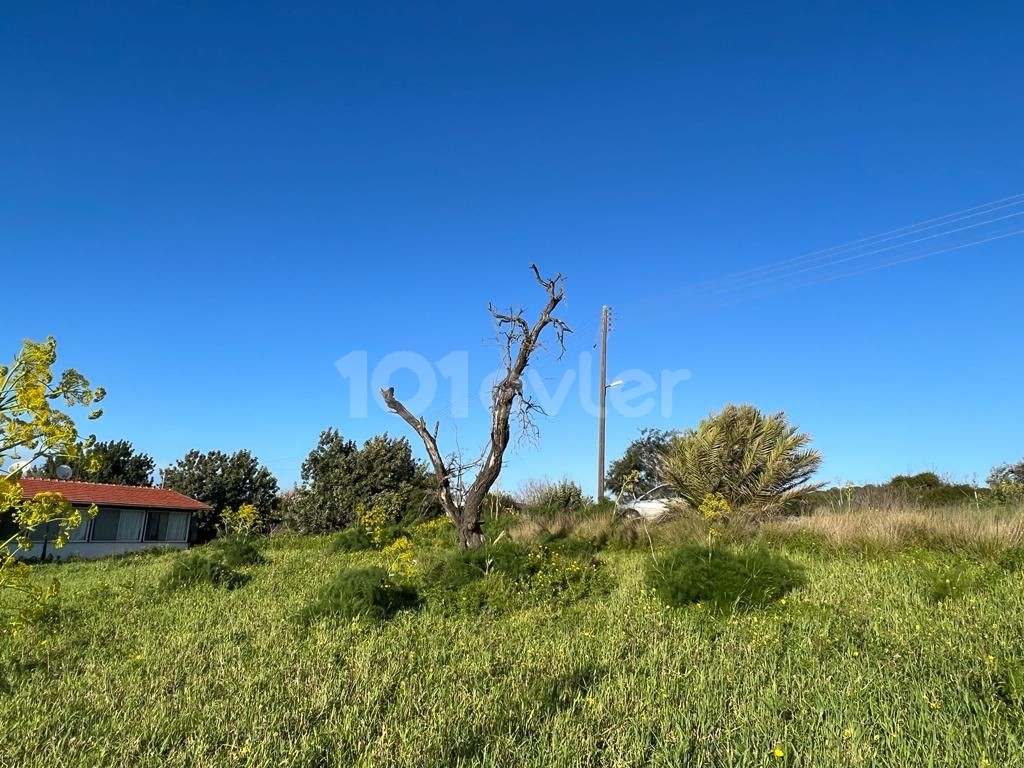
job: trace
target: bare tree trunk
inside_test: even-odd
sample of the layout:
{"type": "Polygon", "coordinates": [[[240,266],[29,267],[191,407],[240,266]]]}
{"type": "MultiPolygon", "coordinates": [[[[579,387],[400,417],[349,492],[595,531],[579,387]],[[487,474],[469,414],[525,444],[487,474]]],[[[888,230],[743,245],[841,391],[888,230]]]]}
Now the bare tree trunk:
{"type": "Polygon", "coordinates": [[[459,543],[462,548],[475,548],[481,546],[484,542],[484,536],[482,528],[482,517],[480,507],[474,510],[464,506],[458,524],[459,543]]]}
{"type": "Polygon", "coordinates": [[[438,498],[445,512],[458,529],[460,545],[464,547],[477,547],[483,544],[482,509],[485,497],[498,478],[502,465],[503,456],[510,439],[509,420],[517,402],[522,429],[529,431],[533,429],[531,413],[541,408],[524,395],[522,377],[533,353],[538,349],[541,334],[548,325],[554,327],[561,354],[565,351],[564,336],[572,331],[563,321],[553,316],[553,312],[564,297],[564,277],[560,274],[549,280],[542,277],[536,265],[530,265],[536,279],[547,290],[548,302],[531,327],[520,311],[499,312],[492,305],[488,307],[497,324],[499,335],[504,347],[505,376],[493,387],[491,414],[492,420],[490,441],[476,476],[459,504],[455,499],[451,485],[453,477],[465,471],[465,465],[455,465],[454,460],[446,462],[437,445],[438,424],[431,433],[423,419],[415,416],[395,396],[393,387],[382,389],[381,393],[390,410],[398,415],[417,432],[424,444],[436,476],[438,498]]]}

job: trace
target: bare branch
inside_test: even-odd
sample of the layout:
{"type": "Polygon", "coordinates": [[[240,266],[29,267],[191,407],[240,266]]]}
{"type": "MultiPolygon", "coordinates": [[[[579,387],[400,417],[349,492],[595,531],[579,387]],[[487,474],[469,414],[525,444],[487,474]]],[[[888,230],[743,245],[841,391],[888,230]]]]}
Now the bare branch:
{"type": "Polygon", "coordinates": [[[436,425],[433,433],[428,429],[424,419],[415,417],[395,396],[393,386],[381,390],[381,394],[389,409],[398,415],[417,432],[423,442],[434,470],[438,488],[439,499],[446,513],[453,519],[457,518],[458,510],[451,493],[450,473],[437,445],[436,436],[439,429],[439,421],[436,425]]]}

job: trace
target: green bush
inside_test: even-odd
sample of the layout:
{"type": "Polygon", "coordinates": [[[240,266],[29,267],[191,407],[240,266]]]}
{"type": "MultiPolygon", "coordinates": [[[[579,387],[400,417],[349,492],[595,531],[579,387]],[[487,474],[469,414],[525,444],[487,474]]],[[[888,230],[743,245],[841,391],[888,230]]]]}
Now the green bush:
{"type": "Polygon", "coordinates": [[[350,553],[374,549],[374,544],[366,530],[360,526],[355,525],[344,529],[333,537],[331,544],[332,552],[350,553]]]}
{"type": "Polygon", "coordinates": [[[205,584],[232,589],[243,585],[249,578],[246,574],[240,573],[229,566],[217,555],[189,553],[174,560],[170,569],[162,578],[160,584],[161,588],[168,591],[201,584],[205,584]]]}
{"type": "Polygon", "coordinates": [[[647,581],[666,605],[677,607],[698,603],[706,604],[718,610],[743,610],[764,606],[778,600],[805,582],[802,568],[797,564],[766,549],[758,548],[736,551],[719,547],[709,548],[697,545],[685,545],[648,564],[647,581]]]}
{"type": "Polygon", "coordinates": [[[418,524],[411,529],[410,537],[418,548],[437,549],[449,549],[458,546],[458,537],[456,528],[447,517],[439,517],[427,522],[418,524]]]}
{"type": "Polygon", "coordinates": [[[302,623],[308,624],[322,617],[337,617],[345,619],[364,618],[381,622],[402,610],[413,609],[420,604],[419,594],[413,586],[393,581],[386,570],[377,567],[343,570],[322,588],[314,601],[303,610],[299,618],[302,623]]]}
{"type": "Polygon", "coordinates": [[[968,503],[973,503],[981,499],[974,486],[963,484],[945,485],[935,488],[928,489],[921,494],[919,500],[922,506],[929,507],[937,507],[961,505],[968,503]]]}
{"type": "Polygon", "coordinates": [[[537,541],[540,546],[552,552],[569,557],[586,557],[594,555],[599,548],[596,544],[588,540],[572,534],[555,534],[548,531],[543,531],[537,537],[537,541]]]}
{"type": "Polygon", "coordinates": [[[356,524],[342,530],[332,539],[331,548],[334,552],[350,553],[378,549],[382,549],[407,533],[403,527],[395,525],[386,525],[379,529],[375,536],[363,526],[356,524]]]}
{"type": "Polygon", "coordinates": [[[252,537],[236,535],[217,539],[210,546],[222,562],[229,567],[234,568],[265,563],[266,561],[260,549],[255,542],[252,537]]]}
{"type": "Polygon", "coordinates": [[[528,556],[530,552],[528,547],[506,540],[496,544],[488,544],[474,549],[458,549],[443,557],[427,570],[423,581],[435,591],[452,592],[482,578],[489,573],[499,573],[514,582],[525,582],[536,570],[536,564],[531,562],[528,556]]]}
{"type": "Polygon", "coordinates": [[[508,540],[475,549],[457,550],[437,561],[424,575],[427,604],[443,610],[507,610],[554,599],[565,604],[602,590],[608,585],[596,559],[590,555],[592,546],[578,538],[564,545],[565,553],[548,547],[528,547],[508,540]]]}

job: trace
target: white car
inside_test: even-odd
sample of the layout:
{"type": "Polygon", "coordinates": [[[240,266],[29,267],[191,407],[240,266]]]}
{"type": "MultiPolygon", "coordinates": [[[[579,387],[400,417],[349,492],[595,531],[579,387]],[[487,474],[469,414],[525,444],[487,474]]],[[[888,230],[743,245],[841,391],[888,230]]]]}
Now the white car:
{"type": "Polygon", "coordinates": [[[645,493],[635,497],[627,499],[619,498],[616,505],[616,512],[625,517],[638,517],[653,521],[659,520],[669,514],[673,505],[682,501],[680,497],[667,485],[662,484],[645,493]]]}

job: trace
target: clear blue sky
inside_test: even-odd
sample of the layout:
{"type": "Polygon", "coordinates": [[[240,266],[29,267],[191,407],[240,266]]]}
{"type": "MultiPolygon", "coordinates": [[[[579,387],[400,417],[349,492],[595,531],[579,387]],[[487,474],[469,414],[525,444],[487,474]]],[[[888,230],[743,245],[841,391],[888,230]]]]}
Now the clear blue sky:
{"type": "MultiPolygon", "coordinates": [[[[788,273],[743,291],[712,281],[1024,191],[1024,10],[1009,3],[703,3],[355,4],[7,3],[0,25],[0,249],[8,275],[3,346],[11,355],[23,337],[57,336],[62,359],[110,390],[98,436],[129,439],[166,465],[190,449],[252,449],[288,485],[325,426],[360,440],[383,430],[405,435],[406,425],[376,409],[354,418],[335,360],[364,349],[371,363],[396,350],[411,350],[434,361],[457,349],[469,351],[473,384],[497,363],[486,303],[539,305],[527,267],[568,274],[565,318],[578,329],[563,366],[546,357],[538,371],[555,378],[593,347],[601,304],[615,307],[609,378],[626,369],[689,369],[669,417],[609,414],[609,455],[614,458],[642,426],[687,427],[730,400],[783,411],[815,437],[826,480],[880,481],[893,473],[933,469],[963,478],[1024,455],[1021,325],[1024,237],[1010,237],[870,272],[863,268],[1024,227],[1022,216],[815,271],[788,273]]],[[[541,423],[541,444],[511,451],[503,486],[513,489],[526,477],[571,475],[593,491],[596,424],[573,391],[564,407],[541,423]]],[[[453,423],[444,386],[425,416],[442,419],[442,437],[475,448],[487,424],[480,407],[453,423]]]]}

